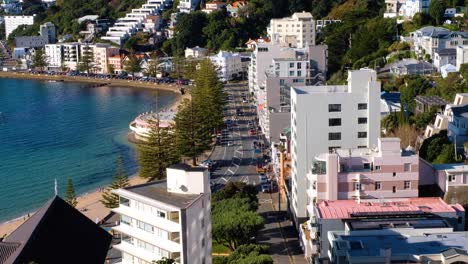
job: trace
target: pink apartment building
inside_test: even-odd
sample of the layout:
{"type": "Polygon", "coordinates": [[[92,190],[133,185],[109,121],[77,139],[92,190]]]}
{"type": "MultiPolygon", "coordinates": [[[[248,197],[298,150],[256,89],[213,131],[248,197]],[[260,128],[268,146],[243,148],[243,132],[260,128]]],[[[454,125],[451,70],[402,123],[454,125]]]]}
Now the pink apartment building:
{"type": "Polygon", "coordinates": [[[110,58],[114,56],[119,55],[120,50],[119,48],[111,47],[107,46],[109,45],[102,45],[96,44],[93,49],[94,63],[95,61],[96,67],[96,73],[106,74],[109,73],[108,70],[108,66],[110,58]]]}
{"type": "Polygon", "coordinates": [[[411,151],[405,151],[400,148],[400,138],[379,138],[378,145],[375,149],[362,148],[358,149],[337,149],[330,153],[325,153],[316,157],[314,162],[312,168],[307,175],[308,181],[308,190],[309,202],[308,209],[310,216],[313,209],[314,203],[324,200],[372,199],[393,198],[401,198],[418,197],[419,165],[419,156],[411,151]]]}

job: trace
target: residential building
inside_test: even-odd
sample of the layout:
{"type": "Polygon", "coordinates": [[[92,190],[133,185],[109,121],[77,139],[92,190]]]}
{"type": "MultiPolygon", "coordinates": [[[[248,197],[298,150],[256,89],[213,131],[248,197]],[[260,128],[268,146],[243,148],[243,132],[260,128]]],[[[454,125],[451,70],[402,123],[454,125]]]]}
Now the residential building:
{"type": "Polygon", "coordinates": [[[218,76],[220,81],[224,82],[232,80],[240,77],[244,74],[242,64],[240,53],[236,53],[224,51],[220,51],[217,55],[211,56],[209,58],[212,62],[218,69],[218,76]]]}
{"type": "Polygon", "coordinates": [[[186,48],[185,51],[185,58],[202,58],[207,56],[208,54],[208,49],[202,48],[198,46],[191,48],[186,48]]]}
{"type": "Polygon", "coordinates": [[[113,237],[106,231],[76,209],[56,195],[38,210],[20,226],[0,242],[0,261],[4,264],[27,263],[104,263],[113,237]]]}
{"type": "MultiPolygon", "coordinates": [[[[330,153],[323,153],[316,156],[310,170],[307,175],[307,179],[308,185],[307,189],[308,201],[310,201],[308,205],[309,210],[313,207],[315,202],[326,200],[371,199],[390,198],[403,198],[418,197],[419,160],[419,156],[411,151],[405,151],[400,148],[400,138],[378,138],[378,148],[342,149],[337,149],[330,153]]],[[[339,124],[338,119],[330,119],[330,125],[335,125],[339,124]]]]}
{"type": "Polygon", "coordinates": [[[446,64],[440,68],[440,71],[442,78],[446,78],[450,73],[454,73],[457,72],[456,66],[455,66],[451,64],[446,64]]]}
{"type": "Polygon", "coordinates": [[[439,27],[428,26],[417,30],[411,33],[409,39],[413,44],[416,54],[422,56],[428,54],[432,58],[434,58],[434,53],[440,50],[456,48],[460,45],[468,45],[468,32],[454,31],[450,31],[447,29],[439,27]]]}
{"type": "Polygon", "coordinates": [[[467,64],[468,62],[468,45],[458,45],[456,49],[456,70],[459,72],[462,64],[467,64]]]}
{"type": "Polygon", "coordinates": [[[180,12],[185,13],[189,13],[197,9],[197,8],[200,4],[200,0],[180,0],[178,8],[180,12]]]}
{"type": "Polygon", "coordinates": [[[48,60],[48,66],[52,68],[64,68],[62,67],[68,68],[71,70],[75,70],[78,65],[79,61],[80,61],[81,55],[80,43],[74,42],[67,43],[49,44],[45,45],[45,54],[48,60]]]}
{"type": "Polygon", "coordinates": [[[431,75],[437,72],[437,68],[432,64],[428,62],[424,61],[417,61],[413,63],[414,59],[405,60],[409,63],[398,63],[390,68],[390,72],[397,75],[397,76],[414,75],[431,75]]]}
{"type": "Polygon", "coordinates": [[[48,41],[47,44],[51,44],[56,43],[57,36],[56,32],[56,28],[54,24],[50,22],[47,22],[41,25],[40,26],[39,32],[40,36],[47,37],[48,41]]]}
{"type": "Polygon", "coordinates": [[[311,46],[302,49],[296,48],[282,47],[279,52],[273,54],[273,58],[265,70],[258,69],[265,75],[265,80],[260,89],[255,94],[259,124],[268,142],[272,144],[279,141],[280,135],[285,129],[291,126],[291,121],[290,86],[303,85],[309,86],[316,85],[323,85],[326,77],[327,61],[327,46],[311,46]]]}
{"type": "Polygon", "coordinates": [[[381,116],[382,118],[390,114],[390,113],[399,112],[401,111],[401,105],[400,92],[385,92],[385,91],[381,93],[381,116]]]}
{"type": "MultiPolygon", "coordinates": [[[[451,188],[462,187],[468,187],[468,165],[461,163],[457,164],[436,164],[432,165],[435,175],[435,182],[446,195],[449,192],[451,188]]],[[[460,203],[465,202],[463,201],[459,201],[460,203]]],[[[463,191],[460,192],[463,193],[463,191]]]]}
{"type": "MultiPolygon", "coordinates": [[[[465,210],[461,204],[447,204],[440,198],[426,197],[428,198],[416,198],[365,200],[367,201],[350,200],[321,201],[311,208],[310,220],[302,224],[300,229],[301,243],[307,258],[317,258],[321,264],[327,261],[335,261],[331,254],[334,246],[333,232],[345,232],[349,234],[368,232],[376,237],[376,234],[387,235],[395,232],[401,229],[423,233],[436,228],[441,232],[463,231],[465,222],[465,210]]],[[[371,260],[366,263],[381,263],[371,260]]],[[[343,262],[347,263],[363,263],[361,262],[343,262]]]]}
{"type": "Polygon", "coordinates": [[[449,64],[454,65],[456,65],[456,58],[457,54],[455,48],[448,48],[446,49],[441,49],[435,52],[434,53],[434,60],[433,62],[435,67],[440,71],[442,66],[449,64]]]}
{"type": "Polygon", "coordinates": [[[43,47],[47,44],[49,43],[48,38],[44,36],[23,36],[19,37],[15,37],[15,47],[22,48],[38,48],[43,47]]]}
{"type": "Polygon", "coordinates": [[[401,7],[405,4],[406,0],[385,0],[386,8],[384,15],[385,18],[395,18],[399,15],[401,7]]]}
{"type": "Polygon", "coordinates": [[[434,135],[438,133],[442,130],[447,130],[449,139],[456,144],[456,149],[463,149],[464,142],[468,141],[468,93],[460,93],[455,95],[454,104],[447,104],[443,113],[438,113],[435,120],[433,124],[427,126],[424,135],[420,140],[421,141],[434,135]]]}
{"type": "Polygon", "coordinates": [[[433,111],[439,112],[439,113],[444,111],[445,107],[448,103],[447,101],[438,96],[427,96],[419,95],[414,99],[416,103],[415,112],[417,114],[433,111]]]}
{"type": "Polygon", "coordinates": [[[316,31],[317,33],[321,31],[321,29],[322,29],[328,25],[335,23],[341,23],[341,20],[316,20],[315,23],[316,31]]]}
{"type": "Polygon", "coordinates": [[[365,69],[348,72],[348,84],[331,86],[292,86],[291,91],[291,154],[292,174],[291,199],[290,204],[296,224],[307,216],[307,172],[317,155],[336,149],[376,148],[378,143],[377,139],[380,134],[380,89],[381,85],[374,70],[365,69]]]}
{"type": "Polygon", "coordinates": [[[4,16],[5,22],[5,34],[6,38],[17,28],[20,26],[25,25],[33,25],[34,23],[35,15],[31,16],[4,16]]]}
{"type": "Polygon", "coordinates": [[[226,6],[227,11],[229,15],[233,17],[237,17],[245,10],[247,10],[247,5],[248,5],[247,1],[234,1],[226,6]]]}
{"type": "Polygon", "coordinates": [[[161,30],[162,24],[162,19],[161,15],[152,15],[146,17],[143,23],[143,31],[146,32],[151,33],[155,33],[160,30],[161,30]]]}
{"type": "Polygon", "coordinates": [[[247,49],[251,50],[255,50],[257,46],[257,43],[266,43],[270,42],[270,39],[266,38],[260,38],[258,39],[249,39],[245,44],[247,48],[247,49]]]}
{"type": "Polygon", "coordinates": [[[271,19],[267,30],[269,37],[273,42],[282,44],[282,45],[294,47],[303,48],[309,45],[315,45],[315,35],[316,37],[315,21],[313,18],[312,14],[304,11],[295,13],[290,17],[283,18],[279,19],[271,19]]]}
{"type": "Polygon", "coordinates": [[[330,232],[328,237],[330,248],[327,253],[331,256],[331,263],[337,264],[354,263],[372,263],[376,264],[397,263],[419,263],[423,264],[440,263],[468,263],[468,232],[459,232],[447,231],[447,228],[425,228],[419,229],[394,227],[394,228],[379,230],[366,230],[349,232],[341,231],[330,232]]]}
{"type": "Polygon", "coordinates": [[[108,58],[108,64],[111,65],[114,70],[114,73],[117,74],[121,72],[122,72],[123,68],[122,62],[123,58],[122,55],[118,54],[108,58]]]}
{"type": "Polygon", "coordinates": [[[415,14],[420,13],[427,13],[429,8],[429,5],[431,0],[405,0],[399,11],[399,15],[400,15],[407,19],[412,19],[415,14]]]}
{"type": "Polygon", "coordinates": [[[222,9],[224,7],[226,7],[226,3],[222,2],[209,2],[205,4],[205,9],[204,7],[201,11],[205,13],[209,14],[215,11],[222,9]]]}
{"type": "Polygon", "coordinates": [[[121,216],[120,224],[112,229],[122,234],[121,242],[113,247],[122,252],[122,263],[151,263],[164,257],[174,259],[176,263],[195,264],[212,263],[211,249],[212,245],[211,230],[210,180],[208,170],[204,168],[194,167],[184,164],[172,165],[167,170],[167,179],[124,188],[114,191],[120,198],[120,206],[112,210],[121,216]]]}
{"type": "Polygon", "coordinates": [[[97,73],[106,74],[111,73],[107,70],[109,70],[109,60],[111,57],[119,55],[121,49],[113,47],[107,44],[95,44],[91,46],[93,54],[95,67],[94,72],[97,73]]]}

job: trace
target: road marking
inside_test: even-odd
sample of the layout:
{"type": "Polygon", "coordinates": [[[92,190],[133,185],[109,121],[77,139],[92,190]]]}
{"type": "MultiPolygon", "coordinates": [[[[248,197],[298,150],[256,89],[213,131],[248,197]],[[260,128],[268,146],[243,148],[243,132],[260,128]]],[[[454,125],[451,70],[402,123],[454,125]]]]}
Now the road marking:
{"type": "Polygon", "coordinates": [[[222,177],[219,179],[222,180],[226,182],[228,182],[228,180],[226,178],[222,177]]]}
{"type": "Polygon", "coordinates": [[[232,171],[230,167],[227,171],[228,172],[234,175],[236,173],[232,171]]]}
{"type": "Polygon", "coordinates": [[[270,203],[271,204],[272,203],[272,199],[259,199],[259,204],[263,204],[270,203]]]}

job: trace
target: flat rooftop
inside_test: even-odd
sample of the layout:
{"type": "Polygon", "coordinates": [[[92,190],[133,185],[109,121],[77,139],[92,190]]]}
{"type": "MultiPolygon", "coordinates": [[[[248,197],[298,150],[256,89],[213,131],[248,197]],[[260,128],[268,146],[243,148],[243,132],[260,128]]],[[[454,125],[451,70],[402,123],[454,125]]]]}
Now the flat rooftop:
{"type": "Polygon", "coordinates": [[[450,172],[468,172],[468,165],[463,163],[457,163],[455,164],[433,164],[434,169],[439,170],[444,170],[450,172]]]}
{"type": "Polygon", "coordinates": [[[390,216],[389,218],[373,219],[354,219],[346,221],[347,224],[351,230],[382,230],[390,228],[412,228],[416,229],[435,228],[450,228],[451,226],[443,219],[434,215],[427,216],[423,215],[417,215],[411,216],[411,214],[402,214],[397,218],[393,218],[390,216]]]}
{"type": "Polygon", "coordinates": [[[359,203],[355,200],[347,200],[323,201],[317,204],[318,217],[322,219],[345,219],[352,218],[355,214],[366,213],[369,215],[376,215],[395,212],[402,213],[406,212],[411,213],[419,212],[422,213],[449,213],[464,212],[464,208],[459,204],[454,204],[450,205],[444,202],[441,198],[435,197],[429,197],[425,198],[409,198],[385,200],[363,200],[359,203]]]}
{"type": "Polygon", "coordinates": [[[124,190],[140,195],[144,196],[148,198],[170,205],[180,208],[187,208],[196,200],[204,194],[184,194],[168,192],[166,180],[161,181],[153,182],[133,186],[124,188],[124,190]]]}
{"type": "MultiPolygon", "coordinates": [[[[438,233],[433,233],[421,235],[406,235],[395,232],[395,235],[373,235],[369,236],[349,235],[339,235],[340,240],[350,242],[351,248],[346,249],[350,256],[381,256],[380,250],[383,248],[391,248],[391,252],[392,256],[399,255],[412,255],[435,254],[439,254],[443,251],[447,250],[451,248],[456,248],[466,250],[468,249],[468,232],[438,233]]],[[[344,244],[337,242],[338,247],[344,244]]]]}

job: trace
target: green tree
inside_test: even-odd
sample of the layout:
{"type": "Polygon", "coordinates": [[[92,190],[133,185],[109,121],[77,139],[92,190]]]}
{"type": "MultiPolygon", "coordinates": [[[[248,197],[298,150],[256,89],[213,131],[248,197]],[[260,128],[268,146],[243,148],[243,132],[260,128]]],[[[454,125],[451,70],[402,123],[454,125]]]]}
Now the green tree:
{"type": "Polygon", "coordinates": [[[272,264],[273,260],[269,254],[268,250],[268,246],[264,245],[250,244],[245,245],[241,245],[233,252],[227,257],[213,257],[213,263],[218,264],[241,264],[239,263],[246,264],[272,264]]]}
{"type": "Polygon", "coordinates": [[[426,139],[425,139],[419,151],[420,157],[431,163],[452,163],[457,161],[457,158],[455,154],[454,145],[450,141],[447,135],[447,130],[443,130],[436,134],[426,139]]]}
{"type": "Polygon", "coordinates": [[[66,189],[65,198],[64,200],[69,204],[74,207],[76,207],[78,202],[77,201],[76,197],[73,183],[71,178],[68,178],[67,185],[66,189]]]}
{"type": "Polygon", "coordinates": [[[158,119],[151,124],[152,128],[146,138],[137,144],[138,155],[138,159],[140,167],[139,176],[147,179],[150,181],[157,179],[164,179],[166,176],[166,168],[178,162],[180,158],[177,154],[175,143],[175,135],[172,127],[161,127],[158,119]]]}
{"type": "Polygon", "coordinates": [[[256,236],[258,232],[264,225],[263,218],[257,213],[251,210],[248,198],[241,199],[235,198],[233,199],[220,200],[212,205],[212,234],[213,238],[217,243],[225,246],[232,250],[236,250],[240,245],[249,244],[251,238],[256,236]]]}
{"type": "Polygon", "coordinates": [[[124,169],[124,163],[123,158],[120,154],[117,160],[117,169],[112,182],[105,190],[102,195],[101,203],[107,208],[115,208],[119,206],[119,196],[111,191],[129,186],[129,181],[124,169]]]}
{"type": "Polygon", "coordinates": [[[230,181],[219,191],[212,194],[212,202],[215,202],[233,198],[238,198],[242,199],[244,198],[248,199],[249,203],[249,210],[256,211],[258,207],[258,199],[257,197],[258,191],[256,187],[252,185],[249,185],[243,182],[234,182],[230,181]]]}
{"type": "Polygon", "coordinates": [[[142,60],[135,55],[133,54],[129,56],[128,55],[128,59],[124,64],[124,70],[132,75],[133,79],[135,77],[135,73],[141,72],[142,69],[141,64],[142,60]]]}
{"type": "Polygon", "coordinates": [[[145,76],[156,78],[160,72],[159,65],[160,62],[158,57],[156,55],[152,55],[150,61],[149,59],[148,65],[144,72],[145,76]]]}
{"type": "Polygon", "coordinates": [[[401,97],[401,101],[403,106],[414,112],[415,104],[414,98],[418,95],[424,95],[429,88],[431,88],[431,85],[427,79],[421,76],[411,76],[406,79],[406,83],[400,87],[401,97]]]}
{"type": "Polygon", "coordinates": [[[206,14],[200,11],[196,11],[188,14],[181,14],[178,20],[177,24],[175,28],[175,36],[171,39],[172,53],[175,56],[183,56],[184,54],[185,48],[189,47],[202,46],[206,46],[206,39],[203,34],[203,29],[207,22],[206,14]]]}
{"type": "Polygon", "coordinates": [[[46,57],[44,49],[37,49],[32,59],[32,66],[37,69],[43,70],[48,66],[47,57],[46,57]]]}
{"type": "Polygon", "coordinates": [[[206,117],[199,115],[200,111],[198,111],[197,107],[192,100],[185,99],[179,107],[175,119],[175,132],[177,152],[181,155],[192,159],[194,167],[196,164],[196,160],[199,155],[210,148],[211,138],[211,131],[207,130],[207,126],[204,123],[206,117]]]}
{"type": "Polygon", "coordinates": [[[445,13],[446,5],[444,0],[432,0],[429,5],[429,14],[433,19],[435,21],[436,25],[441,25],[443,21],[444,13],[445,13]]]}
{"type": "Polygon", "coordinates": [[[163,257],[163,258],[157,261],[153,261],[153,264],[171,264],[175,263],[175,260],[169,258],[163,257]]]}
{"type": "Polygon", "coordinates": [[[443,147],[441,150],[441,151],[437,157],[433,162],[435,164],[442,164],[453,163],[457,162],[457,158],[455,152],[455,150],[453,144],[445,144],[447,145],[443,145],[443,147]]]}
{"type": "Polygon", "coordinates": [[[436,113],[436,109],[431,110],[433,111],[429,111],[422,113],[418,114],[413,117],[412,118],[414,122],[414,123],[418,129],[425,129],[427,125],[433,122],[435,118],[436,113]]]}
{"type": "Polygon", "coordinates": [[[107,64],[107,73],[110,74],[114,74],[115,72],[115,68],[113,64],[107,64]]]}
{"type": "Polygon", "coordinates": [[[88,46],[84,46],[81,58],[77,68],[78,70],[79,71],[85,73],[90,73],[94,66],[94,56],[92,50],[92,48],[88,46]]]}

